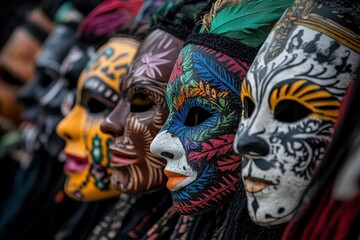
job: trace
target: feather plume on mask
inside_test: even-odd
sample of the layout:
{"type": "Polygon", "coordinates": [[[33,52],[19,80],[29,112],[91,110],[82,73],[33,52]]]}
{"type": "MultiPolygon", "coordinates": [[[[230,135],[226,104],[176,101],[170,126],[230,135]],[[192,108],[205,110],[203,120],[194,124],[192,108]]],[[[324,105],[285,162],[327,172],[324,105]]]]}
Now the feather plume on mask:
{"type": "Polygon", "coordinates": [[[259,47],[265,40],[268,34],[277,20],[279,19],[286,9],[292,2],[292,0],[275,0],[271,1],[265,0],[218,0],[213,5],[208,13],[203,16],[200,32],[205,33],[210,33],[222,35],[239,40],[243,44],[254,47],[259,47]]]}

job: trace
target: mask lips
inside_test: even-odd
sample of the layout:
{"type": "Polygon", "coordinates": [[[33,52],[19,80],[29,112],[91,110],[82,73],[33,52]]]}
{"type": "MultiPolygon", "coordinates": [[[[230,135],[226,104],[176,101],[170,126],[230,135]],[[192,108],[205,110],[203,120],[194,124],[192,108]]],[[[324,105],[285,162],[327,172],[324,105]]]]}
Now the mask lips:
{"type": "Polygon", "coordinates": [[[260,178],[250,177],[244,177],[245,187],[247,192],[251,193],[255,193],[259,192],[268,187],[275,185],[271,182],[260,178]]]}
{"type": "Polygon", "coordinates": [[[110,166],[113,167],[121,167],[131,165],[137,163],[139,160],[136,155],[136,153],[120,151],[123,149],[120,149],[112,144],[109,147],[109,151],[111,154],[112,155],[111,158],[110,166]]]}
{"type": "Polygon", "coordinates": [[[166,185],[168,189],[173,189],[177,185],[185,180],[188,176],[174,172],[169,171],[165,170],[164,171],[165,175],[169,178],[168,181],[166,185]]]}
{"type": "Polygon", "coordinates": [[[66,161],[64,165],[64,171],[67,173],[74,174],[81,173],[85,169],[88,164],[88,160],[85,158],[75,156],[70,154],[66,154],[66,161]]]}

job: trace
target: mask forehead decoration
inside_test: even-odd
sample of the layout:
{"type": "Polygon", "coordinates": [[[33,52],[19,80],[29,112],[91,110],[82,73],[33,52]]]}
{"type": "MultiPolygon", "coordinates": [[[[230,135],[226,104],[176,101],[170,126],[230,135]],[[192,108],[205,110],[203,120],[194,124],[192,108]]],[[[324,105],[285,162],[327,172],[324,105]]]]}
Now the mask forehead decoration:
{"type": "MultiPolygon", "coordinates": [[[[241,180],[240,169],[240,157],[236,155],[232,148],[233,141],[240,118],[241,104],[239,97],[241,88],[241,80],[245,75],[257,51],[257,47],[265,40],[265,36],[260,37],[250,33],[244,38],[245,32],[242,28],[243,24],[236,25],[236,21],[242,22],[252,21],[246,19],[250,12],[265,11],[283,11],[286,6],[271,8],[264,2],[254,4],[250,3],[238,3],[232,6],[227,3],[222,2],[226,7],[216,2],[210,11],[218,14],[212,19],[212,14],[203,16],[204,23],[200,32],[192,35],[180,53],[171,75],[167,89],[167,101],[170,112],[169,116],[162,130],[154,140],[151,147],[153,154],[167,158],[165,173],[169,179],[166,186],[171,190],[174,207],[183,215],[202,213],[217,208],[230,200],[235,191],[235,185],[241,180]],[[250,46],[249,41],[255,46],[250,46]],[[218,6],[220,10],[215,10],[218,6]]],[[[263,25],[264,19],[255,20],[257,26],[265,26],[276,21],[282,13],[278,13],[276,18],[263,25]]],[[[256,30],[252,28],[248,33],[256,30]]]]}
{"type": "Polygon", "coordinates": [[[165,88],[171,72],[172,67],[183,44],[183,41],[168,33],[160,29],[156,29],[143,41],[135,58],[128,71],[127,75],[120,85],[121,98],[117,106],[111,114],[107,117],[102,126],[103,132],[110,132],[114,137],[114,141],[110,146],[110,150],[112,154],[111,164],[114,169],[113,176],[113,183],[118,189],[131,193],[139,193],[163,187],[165,179],[163,175],[164,160],[151,154],[149,149],[151,141],[164,123],[168,113],[165,107],[165,88]]]}
{"type": "Polygon", "coordinates": [[[242,85],[241,99],[244,107],[243,116],[238,131],[234,146],[238,153],[243,156],[242,169],[243,182],[245,182],[248,201],[248,207],[251,218],[260,225],[272,225],[286,222],[291,219],[298,206],[299,201],[312,176],[316,166],[324,155],[326,146],[331,139],[334,123],[338,117],[340,105],[350,81],[355,78],[355,71],[359,64],[360,39],[348,15],[341,16],[328,6],[312,1],[296,0],[276,25],[256,57],[242,85]]]}
{"type": "Polygon", "coordinates": [[[113,37],[104,45],[100,48],[94,56],[90,59],[82,73],[78,84],[77,95],[77,99],[74,107],[70,113],[60,122],[57,128],[57,132],[66,142],[65,151],[67,158],[64,168],[67,175],[67,179],[65,185],[65,190],[68,195],[78,200],[87,201],[99,200],[119,195],[118,191],[111,187],[110,182],[111,171],[110,164],[110,154],[108,151],[108,146],[111,139],[109,135],[105,134],[100,131],[100,124],[109,110],[113,109],[119,99],[119,94],[118,87],[122,78],[126,71],[127,66],[131,61],[136,52],[139,43],[135,39],[124,37],[113,37]]]}

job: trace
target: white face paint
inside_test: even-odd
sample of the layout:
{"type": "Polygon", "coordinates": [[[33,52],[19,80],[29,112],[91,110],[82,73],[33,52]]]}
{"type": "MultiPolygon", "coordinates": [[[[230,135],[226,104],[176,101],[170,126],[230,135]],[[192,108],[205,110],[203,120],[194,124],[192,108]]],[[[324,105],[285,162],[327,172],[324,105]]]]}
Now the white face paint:
{"type": "Polygon", "coordinates": [[[172,135],[166,131],[161,131],[155,138],[152,143],[150,147],[150,151],[154,153],[158,153],[162,156],[167,160],[167,164],[165,168],[165,174],[168,178],[167,186],[170,191],[176,191],[188,185],[197,179],[197,172],[189,165],[186,157],[186,153],[181,142],[179,138],[170,136],[172,135]],[[161,153],[163,149],[167,149],[168,152],[171,152],[172,156],[166,155],[161,153]]]}
{"type": "MultiPolygon", "coordinates": [[[[253,220],[260,225],[272,225],[284,223],[290,220],[298,206],[300,199],[325,151],[333,133],[333,125],[339,113],[340,105],[350,81],[355,78],[355,71],[359,64],[359,54],[341,42],[336,38],[327,36],[328,32],[306,26],[301,25],[302,15],[296,24],[287,24],[289,35],[277,38],[282,30],[288,14],[284,16],[269,36],[259,52],[242,85],[241,97],[244,108],[243,116],[234,143],[235,150],[243,156],[242,169],[242,177],[246,187],[249,214],[253,220]]],[[[307,5],[311,7],[311,4],[301,0],[295,1],[294,5],[307,5]]],[[[303,9],[308,9],[303,6],[294,10],[306,15],[303,9]]]]}

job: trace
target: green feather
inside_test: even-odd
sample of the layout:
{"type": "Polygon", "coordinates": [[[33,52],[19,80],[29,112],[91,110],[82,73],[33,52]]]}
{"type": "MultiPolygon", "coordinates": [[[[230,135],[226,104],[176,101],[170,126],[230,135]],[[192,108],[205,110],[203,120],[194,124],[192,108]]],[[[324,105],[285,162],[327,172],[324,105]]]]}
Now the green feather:
{"type": "Polygon", "coordinates": [[[249,1],[244,1],[237,4],[226,7],[217,13],[213,20],[211,21],[210,26],[209,33],[224,35],[233,38],[237,39],[242,43],[249,46],[256,47],[260,46],[265,40],[274,25],[294,0],[247,0],[249,1]]]}

